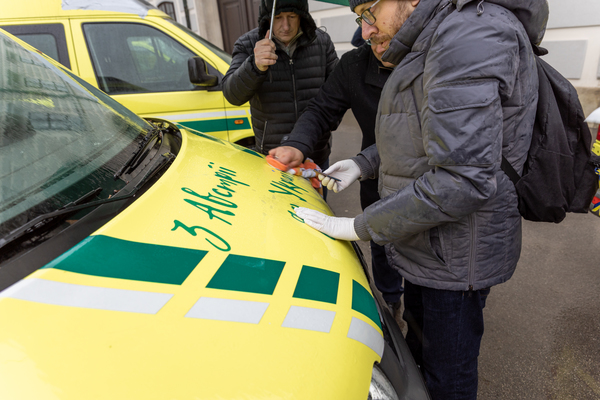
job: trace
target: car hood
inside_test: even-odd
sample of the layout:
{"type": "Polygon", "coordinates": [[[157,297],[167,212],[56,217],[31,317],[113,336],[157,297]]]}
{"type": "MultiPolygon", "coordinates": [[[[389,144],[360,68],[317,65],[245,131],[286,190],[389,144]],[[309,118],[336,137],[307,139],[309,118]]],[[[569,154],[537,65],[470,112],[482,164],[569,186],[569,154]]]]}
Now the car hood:
{"type": "Polygon", "coordinates": [[[305,225],[292,210],[297,205],[332,213],[307,181],[275,170],[256,152],[195,132],[183,131],[182,149],[171,167],[147,192],[110,222],[57,259],[0,293],[0,398],[7,399],[227,399],[314,399],[367,399],[373,363],[380,360],[384,347],[378,312],[362,267],[350,243],[333,239],[305,225]]]}

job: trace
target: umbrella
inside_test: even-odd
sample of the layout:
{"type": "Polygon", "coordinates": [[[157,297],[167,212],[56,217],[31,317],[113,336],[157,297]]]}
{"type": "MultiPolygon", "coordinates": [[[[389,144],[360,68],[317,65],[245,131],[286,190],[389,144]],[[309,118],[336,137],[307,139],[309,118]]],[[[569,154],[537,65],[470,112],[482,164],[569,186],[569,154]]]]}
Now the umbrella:
{"type": "Polygon", "coordinates": [[[276,0],[273,1],[271,18],[269,32],[269,40],[273,39],[272,38],[272,32],[274,19],[275,15],[276,5],[276,0]]]}
{"type": "Polygon", "coordinates": [[[598,108],[592,112],[585,120],[585,122],[596,124],[600,124],[600,108],[598,108]]]}

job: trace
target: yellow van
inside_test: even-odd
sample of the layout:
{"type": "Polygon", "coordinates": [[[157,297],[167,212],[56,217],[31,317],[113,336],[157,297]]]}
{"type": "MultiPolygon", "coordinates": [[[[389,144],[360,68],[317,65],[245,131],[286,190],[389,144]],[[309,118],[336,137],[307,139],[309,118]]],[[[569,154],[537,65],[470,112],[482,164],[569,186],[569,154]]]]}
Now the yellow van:
{"type": "Polygon", "coordinates": [[[395,322],[380,295],[371,288],[358,249],[348,242],[335,240],[305,225],[293,210],[299,204],[331,215],[331,211],[308,181],[271,168],[262,155],[232,143],[158,119],[144,120],[44,55],[0,30],[0,273],[0,399],[5,400],[193,400],[233,399],[422,400],[429,399],[420,373],[395,322]]]}
{"type": "Polygon", "coordinates": [[[29,0],[25,3],[4,2],[0,19],[0,27],[33,46],[58,61],[88,82],[104,91],[126,107],[141,116],[163,118],[235,143],[249,147],[255,142],[251,126],[249,105],[234,106],[224,98],[221,87],[222,78],[228,69],[231,59],[229,55],[146,2],[134,0],[104,1],[70,0],[29,0]]]}

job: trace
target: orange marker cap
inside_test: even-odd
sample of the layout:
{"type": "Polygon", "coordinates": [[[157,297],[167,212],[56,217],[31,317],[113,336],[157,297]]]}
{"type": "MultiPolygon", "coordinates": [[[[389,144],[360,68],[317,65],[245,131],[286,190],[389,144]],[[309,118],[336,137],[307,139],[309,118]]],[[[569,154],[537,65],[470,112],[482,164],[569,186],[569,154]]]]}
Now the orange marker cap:
{"type": "Polygon", "coordinates": [[[284,164],[276,159],[270,155],[267,155],[266,158],[268,164],[277,169],[285,172],[286,171],[289,169],[286,164],[284,164]]]}

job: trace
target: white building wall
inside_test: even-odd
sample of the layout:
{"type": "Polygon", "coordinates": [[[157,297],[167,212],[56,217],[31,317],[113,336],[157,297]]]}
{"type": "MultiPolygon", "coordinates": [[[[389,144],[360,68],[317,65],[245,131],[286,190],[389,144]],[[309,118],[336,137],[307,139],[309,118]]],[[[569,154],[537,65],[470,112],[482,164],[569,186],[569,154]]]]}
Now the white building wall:
{"type": "Polygon", "coordinates": [[[548,29],[541,45],[549,50],[549,54],[543,58],[558,70],[576,86],[585,87],[600,87],[600,25],[577,28],[564,28],[548,29]]]}
{"type": "Polygon", "coordinates": [[[600,106],[600,0],[549,0],[550,14],[547,31],[541,46],[546,47],[550,52],[544,59],[570,80],[578,90],[585,115],[587,115],[600,106]]]}
{"type": "Polygon", "coordinates": [[[357,16],[351,12],[349,7],[343,6],[312,0],[308,0],[309,6],[309,10],[318,27],[320,27],[327,31],[335,45],[336,50],[339,56],[353,48],[350,42],[355,31],[358,26],[354,21],[357,16]]]}

